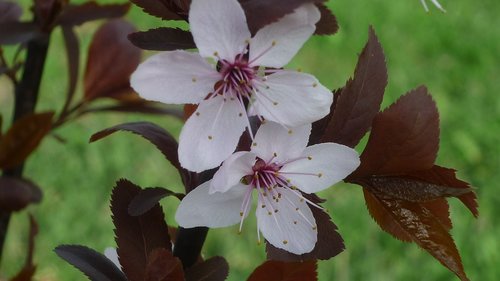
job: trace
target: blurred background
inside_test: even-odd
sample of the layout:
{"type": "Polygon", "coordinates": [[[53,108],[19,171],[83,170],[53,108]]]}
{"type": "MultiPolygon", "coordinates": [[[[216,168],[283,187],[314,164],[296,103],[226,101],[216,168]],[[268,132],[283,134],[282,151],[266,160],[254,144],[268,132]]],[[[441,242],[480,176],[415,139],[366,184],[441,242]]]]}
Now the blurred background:
{"type": "MultiPolygon", "coordinates": [[[[439,108],[441,123],[441,138],[438,164],[457,169],[459,177],[471,183],[477,190],[480,206],[480,216],[477,220],[455,199],[450,200],[454,228],[452,234],[462,257],[465,270],[471,280],[497,280],[500,276],[500,195],[498,191],[500,159],[500,102],[498,89],[500,56],[500,2],[496,0],[471,1],[465,0],[439,0],[448,12],[443,14],[430,4],[430,13],[425,12],[419,0],[337,0],[328,2],[340,25],[339,33],[330,37],[314,37],[308,42],[289,66],[315,75],[330,89],[341,87],[352,74],[360,52],[367,39],[368,25],[373,26],[384,48],[389,72],[389,82],[383,104],[384,108],[409,90],[423,84],[427,85],[439,108]]],[[[85,117],[55,131],[67,141],[64,145],[49,136],[27,163],[25,175],[37,181],[44,191],[44,198],[40,205],[30,207],[41,227],[37,240],[35,261],[38,265],[37,280],[85,280],[83,275],[55,255],[52,249],[61,244],[82,244],[103,252],[105,247],[115,245],[109,206],[110,192],[116,180],[124,176],[140,186],[163,186],[179,192],[183,190],[178,175],[160,153],[146,141],[132,134],[120,133],[94,144],[87,144],[90,135],[101,129],[128,121],[149,120],[161,125],[177,136],[182,124],[172,117],[151,117],[135,114],[114,114],[104,113],[85,117]]],[[[405,244],[382,232],[367,212],[360,186],[340,184],[320,194],[329,201],[325,204],[345,241],[347,249],[336,258],[319,263],[319,280],[456,280],[455,276],[429,255],[413,244],[405,244]]],[[[228,280],[244,280],[265,258],[265,247],[256,245],[255,223],[248,221],[242,235],[237,235],[237,227],[210,230],[203,253],[206,257],[222,255],[229,261],[231,272],[228,280]]],[[[67,83],[66,60],[61,33],[58,29],[53,35],[41,88],[38,111],[53,109],[54,105],[61,106],[67,83]]],[[[1,268],[1,276],[11,276],[19,269],[24,258],[28,221],[27,212],[21,212],[12,217],[1,268]]],[[[6,123],[10,121],[12,106],[12,85],[4,78],[0,78],[0,111],[6,123]]],[[[127,18],[141,30],[166,24],[133,6],[127,18]]],[[[89,23],[77,28],[82,44],[81,66],[85,65],[87,48],[93,33],[100,23],[89,23]]],[[[162,200],[169,225],[176,225],[173,216],[178,202],[174,199],[162,200]]],[[[19,0],[26,9],[25,19],[29,19],[28,8],[31,0],[19,0]]],[[[100,3],[117,3],[113,0],[107,0],[100,3]]]]}

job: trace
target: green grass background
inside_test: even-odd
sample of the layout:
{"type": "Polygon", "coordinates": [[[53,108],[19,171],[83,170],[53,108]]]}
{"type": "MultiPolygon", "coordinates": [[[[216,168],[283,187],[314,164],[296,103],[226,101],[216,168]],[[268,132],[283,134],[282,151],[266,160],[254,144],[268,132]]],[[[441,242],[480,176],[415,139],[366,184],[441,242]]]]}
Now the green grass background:
{"type": "MultiPolygon", "coordinates": [[[[496,0],[471,1],[463,0],[440,0],[448,12],[443,14],[433,7],[426,14],[418,0],[337,0],[328,2],[342,27],[337,35],[330,37],[313,37],[291,63],[290,68],[300,68],[319,77],[320,81],[331,89],[342,86],[353,72],[357,57],[367,39],[368,26],[373,25],[385,50],[389,74],[389,82],[383,104],[387,106],[407,91],[423,84],[427,85],[439,108],[441,121],[440,165],[456,168],[460,177],[472,183],[477,189],[480,205],[480,216],[477,220],[456,200],[450,200],[454,227],[452,234],[462,257],[466,272],[472,280],[498,280],[500,276],[500,195],[498,191],[500,159],[500,103],[498,87],[500,55],[500,2],[496,0]]],[[[88,144],[89,136],[100,129],[124,122],[138,120],[149,120],[159,124],[177,135],[183,124],[169,117],[150,117],[132,114],[100,114],[85,117],[56,131],[67,141],[64,145],[49,136],[26,165],[26,176],[37,181],[44,191],[44,201],[40,204],[29,208],[40,225],[36,248],[37,280],[84,280],[83,275],[60,259],[52,251],[58,244],[82,244],[101,251],[106,247],[115,245],[108,204],[111,190],[116,180],[125,177],[142,186],[163,186],[182,192],[179,178],[172,168],[150,144],[134,135],[123,133],[94,144],[88,144]]],[[[347,250],[332,260],[319,262],[319,280],[455,280],[455,276],[415,245],[399,242],[380,230],[366,210],[359,186],[340,184],[320,194],[329,200],[326,204],[345,241],[347,250]]],[[[249,220],[242,235],[236,235],[236,227],[211,230],[203,253],[206,257],[221,255],[226,256],[231,268],[229,280],[244,280],[265,257],[264,247],[256,244],[255,223],[249,220]]],[[[53,35],[43,80],[38,111],[53,109],[54,105],[62,106],[67,80],[66,63],[61,35],[58,29],[53,35]]],[[[19,269],[25,253],[28,221],[27,212],[13,214],[0,270],[1,276],[11,276],[19,269]]],[[[0,112],[8,123],[12,106],[12,85],[4,78],[0,78],[0,112]]],[[[133,7],[128,18],[142,30],[166,24],[133,7]]],[[[77,28],[85,51],[91,35],[100,23],[89,23],[77,28]]],[[[173,216],[177,203],[173,198],[163,202],[169,224],[176,225],[173,216]]],[[[20,0],[26,8],[30,0],[20,0]]],[[[83,54],[82,65],[87,60],[83,54]]]]}

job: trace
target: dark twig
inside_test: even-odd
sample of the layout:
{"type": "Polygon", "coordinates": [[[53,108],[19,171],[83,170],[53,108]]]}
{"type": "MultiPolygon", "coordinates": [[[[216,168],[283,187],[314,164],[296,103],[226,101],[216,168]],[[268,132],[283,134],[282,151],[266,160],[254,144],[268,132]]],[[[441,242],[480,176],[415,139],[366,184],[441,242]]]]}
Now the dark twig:
{"type": "MultiPolygon", "coordinates": [[[[42,76],[50,39],[50,34],[46,34],[28,42],[27,49],[27,54],[26,61],[24,65],[23,75],[21,81],[16,85],[15,92],[15,106],[13,116],[13,122],[26,115],[34,112],[35,107],[37,100],[42,76]]],[[[3,247],[7,232],[10,219],[10,212],[0,210],[0,262],[2,257],[3,247]]],[[[23,172],[24,164],[22,164],[15,168],[6,170],[5,170],[3,175],[14,177],[21,177],[23,172]]]]}

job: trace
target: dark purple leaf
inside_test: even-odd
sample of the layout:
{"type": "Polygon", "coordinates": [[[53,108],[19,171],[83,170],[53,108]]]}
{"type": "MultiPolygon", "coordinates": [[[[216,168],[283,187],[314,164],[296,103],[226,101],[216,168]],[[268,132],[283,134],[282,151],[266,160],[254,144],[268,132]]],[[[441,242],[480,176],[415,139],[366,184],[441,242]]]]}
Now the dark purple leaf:
{"type": "Polygon", "coordinates": [[[23,209],[30,204],[35,203],[39,203],[42,198],[42,192],[40,188],[32,182],[24,179],[3,176],[5,177],[0,177],[0,209],[4,211],[18,211],[23,209]]]}
{"type": "Polygon", "coordinates": [[[136,46],[142,49],[149,50],[164,51],[168,51],[182,49],[189,49],[196,48],[193,38],[190,32],[177,28],[162,27],[142,32],[136,32],[128,35],[129,40],[136,46]]]}
{"type": "Polygon", "coordinates": [[[181,200],[185,196],[182,194],[173,192],[167,189],[159,187],[153,188],[146,188],[141,190],[138,194],[131,202],[128,208],[129,214],[133,216],[139,216],[145,213],[158,204],[160,200],[168,196],[173,196],[181,200]]]}
{"type": "Polygon", "coordinates": [[[478,210],[478,206],[476,194],[471,190],[470,184],[464,181],[457,179],[455,170],[434,165],[431,169],[410,173],[408,176],[412,177],[431,183],[464,190],[467,190],[468,192],[457,197],[462,201],[462,203],[467,206],[471,212],[477,218],[479,214],[478,210]]]}
{"type": "Polygon", "coordinates": [[[176,20],[187,19],[187,13],[189,9],[189,4],[184,0],[180,1],[158,0],[129,0],[133,3],[143,9],[144,12],[156,17],[166,20],[176,20]]]}
{"type": "Polygon", "coordinates": [[[212,258],[196,264],[190,268],[186,269],[185,273],[186,281],[221,281],[226,280],[229,272],[229,265],[223,257],[212,257],[212,258]]]}
{"type": "Polygon", "coordinates": [[[0,1],[0,23],[10,22],[17,21],[19,20],[22,14],[22,8],[17,4],[13,2],[7,1],[0,1]]]}
{"type": "Polygon", "coordinates": [[[289,262],[271,261],[267,261],[255,269],[248,279],[248,281],[311,281],[318,280],[317,275],[317,264],[315,260],[310,261],[302,262],[289,262]]]}
{"type": "Polygon", "coordinates": [[[181,166],[178,159],[178,154],[177,150],[178,146],[177,141],[166,131],[162,128],[152,123],[146,122],[134,122],[132,123],[128,123],[122,124],[103,130],[92,135],[90,139],[90,143],[96,141],[112,134],[118,131],[128,131],[141,136],[154,144],[172,165],[178,170],[184,184],[188,188],[192,188],[197,185],[194,174],[183,168],[181,166]]]}
{"type": "Polygon", "coordinates": [[[331,11],[326,5],[319,3],[321,4],[317,4],[318,9],[319,8],[321,15],[321,17],[319,21],[316,25],[315,35],[332,35],[338,32],[339,28],[338,22],[337,22],[336,18],[331,11]]]}
{"type": "Polygon", "coordinates": [[[278,20],[287,14],[291,13],[300,6],[306,3],[321,3],[326,1],[324,0],[276,0],[272,1],[266,0],[239,0],[240,3],[246,15],[248,26],[252,34],[254,34],[262,27],[278,20]]]}
{"type": "MultiPolygon", "coordinates": [[[[327,260],[337,255],[345,250],[343,239],[337,231],[337,226],[330,220],[330,216],[325,212],[309,205],[315,219],[318,230],[318,235],[317,242],[313,250],[309,253],[298,255],[293,254],[281,249],[276,248],[266,241],[266,250],[268,259],[273,260],[289,262],[304,261],[320,259],[321,260],[327,260]]],[[[306,195],[308,199],[315,203],[322,203],[324,200],[314,195],[306,195]]]]}
{"type": "Polygon", "coordinates": [[[397,199],[413,202],[426,202],[446,197],[457,197],[473,191],[469,188],[458,188],[430,183],[420,180],[411,179],[400,176],[373,176],[366,179],[369,185],[372,189],[371,192],[375,194],[380,198],[397,199]]]}
{"type": "Polygon", "coordinates": [[[129,91],[130,87],[129,78],[131,74],[137,67],[140,61],[141,55],[140,50],[131,44],[127,39],[128,34],[135,31],[134,26],[124,20],[118,19],[108,22],[100,27],[93,37],[89,50],[89,52],[84,79],[84,88],[85,98],[90,100],[102,97],[113,97],[124,93],[122,91],[129,91]]]}
{"type": "Polygon", "coordinates": [[[100,253],[95,251],[94,250],[84,246],[74,245],[60,245],[54,249],[57,255],[81,271],[92,281],[127,281],[127,279],[121,270],[117,268],[113,262],[100,253]]]}
{"type": "Polygon", "coordinates": [[[439,142],[439,115],[435,104],[425,87],[420,87],[403,96],[395,103],[375,117],[369,139],[365,149],[361,155],[361,164],[351,177],[363,177],[369,175],[399,175],[432,168],[437,155],[439,142]]]}
{"type": "Polygon", "coordinates": [[[70,105],[74,95],[77,83],[79,70],[79,62],[80,50],[79,41],[76,35],[72,26],[62,26],[63,36],[65,44],[66,53],[67,55],[69,76],[68,88],[65,103],[62,112],[66,112],[70,105]]]}
{"type": "Polygon", "coordinates": [[[41,141],[51,129],[52,123],[53,112],[48,112],[44,113],[40,113],[30,114],[18,119],[0,140],[0,168],[3,169],[16,167],[22,163],[37,147],[41,141]]]}
{"type": "Polygon", "coordinates": [[[126,180],[122,179],[117,182],[111,197],[111,209],[113,216],[113,222],[115,226],[115,232],[118,249],[117,250],[120,263],[129,281],[143,281],[146,273],[146,268],[153,250],[160,248],[171,249],[171,243],[168,231],[168,227],[164,219],[164,214],[161,207],[158,204],[146,213],[140,216],[131,216],[128,212],[128,208],[131,202],[140,192],[141,188],[126,180]]]}
{"type": "Polygon", "coordinates": [[[144,281],[184,281],[184,274],[182,264],[178,258],[173,256],[171,251],[163,248],[160,248],[153,250],[148,260],[145,273],[144,281]]]}
{"type": "Polygon", "coordinates": [[[37,27],[34,23],[24,22],[5,22],[0,24],[0,45],[14,45],[24,43],[39,36],[40,33],[37,27]]]}
{"type": "Polygon", "coordinates": [[[385,57],[381,46],[372,28],[369,29],[369,39],[360,56],[355,71],[354,78],[349,80],[346,85],[340,93],[335,99],[336,103],[331,119],[326,129],[321,142],[334,142],[346,145],[352,147],[356,146],[372,125],[372,120],[379,111],[387,81],[387,69],[385,63],[385,57]]]}
{"type": "Polygon", "coordinates": [[[80,25],[86,22],[91,21],[102,19],[118,18],[124,16],[128,11],[130,7],[130,3],[122,4],[115,4],[103,5],[99,4],[94,1],[90,1],[80,5],[70,5],[65,8],[58,19],[57,23],[61,25],[80,25]]]}

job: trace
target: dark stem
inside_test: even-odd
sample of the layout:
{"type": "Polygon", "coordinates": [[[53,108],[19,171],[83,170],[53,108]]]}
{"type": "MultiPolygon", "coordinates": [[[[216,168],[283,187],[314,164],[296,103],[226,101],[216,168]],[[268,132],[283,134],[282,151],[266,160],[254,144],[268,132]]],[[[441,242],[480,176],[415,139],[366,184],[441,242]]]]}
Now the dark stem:
{"type": "MultiPolygon", "coordinates": [[[[15,89],[15,102],[13,116],[13,123],[25,115],[33,113],[36,105],[40,85],[49,44],[50,34],[45,34],[28,42],[26,61],[24,65],[23,75],[21,80],[15,89]]],[[[10,212],[0,210],[0,262],[2,257],[3,248],[7,232],[10,219],[10,212]]],[[[22,177],[24,163],[15,168],[4,170],[4,176],[17,177],[22,177]]]]}

